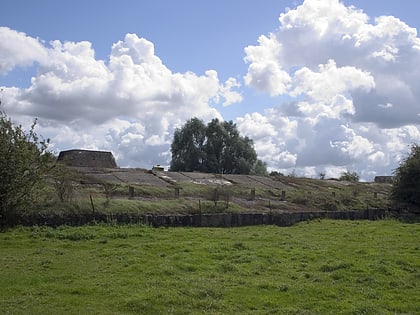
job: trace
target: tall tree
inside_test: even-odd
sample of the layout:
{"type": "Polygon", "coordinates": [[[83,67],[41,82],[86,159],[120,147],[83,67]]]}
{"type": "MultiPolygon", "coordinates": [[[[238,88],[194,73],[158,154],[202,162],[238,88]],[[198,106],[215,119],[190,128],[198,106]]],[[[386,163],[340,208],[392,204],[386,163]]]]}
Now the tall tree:
{"type": "Polygon", "coordinates": [[[179,171],[205,171],[205,156],[204,147],[206,136],[206,127],[204,123],[197,118],[193,118],[188,120],[182,128],[175,130],[174,137],[171,147],[172,159],[170,168],[179,171]]]}
{"type": "Polygon", "coordinates": [[[206,130],[206,144],[204,149],[204,153],[206,157],[206,171],[212,173],[223,173],[223,169],[222,166],[225,147],[227,146],[227,138],[226,133],[218,119],[214,119],[208,123],[206,130]]]}
{"type": "Polygon", "coordinates": [[[420,206],[420,146],[416,144],[411,146],[411,150],[407,158],[402,161],[398,168],[394,171],[395,177],[391,195],[393,199],[397,201],[415,205],[420,206]]]}
{"type": "Polygon", "coordinates": [[[174,140],[171,147],[172,153],[171,170],[178,171],[202,171],[212,173],[253,174],[256,170],[260,173],[266,173],[265,164],[258,160],[253,146],[253,142],[250,138],[241,136],[236,126],[232,121],[224,122],[214,119],[205,126],[203,122],[194,117],[186,123],[182,128],[175,131],[174,140]],[[195,142],[197,130],[200,130],[199,135],[199,141],[195,142]]]}

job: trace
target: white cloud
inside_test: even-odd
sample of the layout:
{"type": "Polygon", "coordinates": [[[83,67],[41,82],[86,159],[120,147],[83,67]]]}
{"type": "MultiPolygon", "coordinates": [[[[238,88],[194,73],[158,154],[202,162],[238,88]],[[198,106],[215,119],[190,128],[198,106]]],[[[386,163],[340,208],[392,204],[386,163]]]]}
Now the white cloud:
{"type": "Polygon", "coordinates": [[[239,92],[233,90],[234,88],[238,88],[242,85],[239,84],[235,78],[229,78],[225,83],[225,84],[220,90],[220,95],[226,100],[223,102],[223,106],[228,106],[232,104],[241,102],[243,99],[242,95],[238,93],[239,92]]]}
{"type": "Polygon", "coordinates": [[[265,162],[271,167],[279,169],[294,167],[296,163],[297,158],[296,154],[288,151],[288,146],[295,141],[295,135],[297,126],[296,121],[292,121],[285,117],[276,117],[275,110],[271,109],[264,115],[259,113],[247,114],[243,117],[239,117],[235,120],[239,130],[242,135],[250,136],[254,141],[254,146],[258,154],[259,158],[265,162]]]}
{"type": "MultiPolygon", "coordinates": [[[[245,47],[248,71],[244,78],[245,84],[272,96],[285,95],[290,98],[290,102],[265,111],[263,118],[248,115],[236,121],[241,122],[246,119],[248,125],[254,125],[270,131],[270,127],[260,123],[265,118],[274,129],[277,121],[287,118],[295,127],[285,137],[279,132],[264,141],[295,156],[295,167],[297,172],[312,174],[316,171],[322,171],[335,176],[346,169],[359,170],[362,176],[370,176],[383,173],[390,174],[398,164],[403,152],[407,152],[409,144],[419,140],[420,110],[418,103],[420,96],[420,73],[417,66],[420,62],[420,40],[417,36],[417,31],[395,17],[376,17],[370,25],[370,19],[363,11],[351,6],[347,7],[339,0],[305,0],[303,4],[280,15],[278,28],[267,36],[261,35],[258,45],[245,47]]],[[[269,165],[273,169],[284,166],[271,159],[269,165]]],[[[249,136],[259,138],[259,133],[248,128],[249,136]]]]}
{"type": "Polygon", "coordinates": [[[0,74],[5,74],[18,66],[24,67],[32,65],[35,62],[42,62],[48,59],[46,50],[42,44],[38,39],[32,38],[21,32],[16,31],[6,27],[0,27],[0,74]]]}
{"type": "Polygon", "coordinates": [[[377,165],[384,164],[388,164],[389,162],[385,153],[380,151],[378,151],[368,155],[368,160],[369,162],[377,165]]]}
{"type": "Polygon", "coordinates": [[[344,131],[346,135],[346,140],[342,141],[336,141],[333,145],[341,149],[340,150],[351,158],[355,160],[368,156],[373,152],[373,144],[366,138],[362,136],[356,134],[355,130],[349,128],[345,126],[341,126],[344,131]]]}
{"type": "Polygon", "coordinates": [[[420,96],[420,87],[414,83],[420,76],[416,66],[420,58],[420,40],[415,29],[411,28],[397,18],[391,17],[380,17],[375,19],[375,24],[368,24],[368,15],[352,7],[346,7],[337,0],[307,0],[295,10],[290,10],[280,16],[280,26],[278,31],[260,41],[259,46],[250,46],[245,49],[246,57],[249,67],[245,80],[246,84],[274,95],[280,94],[301,95],[318,100],[328,98],[337,93],[345,94],[353,100],[356,111],[353,118],[356,121],[370,121],[389,128],[411,123],[419,123],[417,100],[420,96]],[[386,111],[379,107],[380,104],[395,104],[386,111]],[[270,69],[260,68],[266,62],[270,63],[270,69]],[[284,77],[288,77],[287,84],[282,83],[272,84],[272,82],[284,82],[284,77]],[[282,69],[282,73],[270,70],[271,69],[282,69]],[[262,71],[255,72],[255,66],[262,71]],[[271,79],[260,80],[267,77],[271,79]]]}
{"type": "Polygon", "coordinates": [[[282,50],[282,46],[280,42],[275,39],[272,33],[269,38],[263,35],[258,40],[260,46],[249,46],[245,48],[246,56],[245,61],[250,63],[247,75],[245,77],[245,83],[254,87],[262,91],[268,92],[272,95],[277,95],[286,93],[289,88],[291,79],[287,71],[284,70],[282,66],[278,61],[282,50]]]}
{"type": "MultiPolygon", "coordinates": [[[[338,0],[306,0],[299,6],[280,15],[278,28],[258,38],[258,44],[245,47],[245,59],[248,69],[242,80],[246,87],[268,94],[279,105],[257,113],[252,111],[243,114],[235,120],[241,133],[252,138],[259,156],[273,170],[310,176],[325,172],[327,177],[338,177],[342,172],[358,170],[363,179],[371,180],[375,174],[390,174],[413,142],[420,142],[420,90],[418,65],[420,61],[420,42],[416,30],[395,17],[369,17],[361,10],[346,6],[338,0]]],[[[222,119],[222,113],[217,110],[241,101],[246,95],[241,89],[241,80],[232,78],[221,83],[215,70],[209,70],[200,75],[192,72],[173,73],[155,53],[153,43],[130,33],[111,47],[109,60],[97,60],[91,42],[53,42],[47,44],[39,40],[5,27],[0,27],[0,74],[5,75],[16,67],[37,66],[37,72],[28,88],[3,87],[2,102],[8,114],[28,126],[34,117],[39,117],[40,134],[52,138],[53,149],[86,148],[111,150],[116,156],[120,165],[147,167],[157,163],[166,165],[170,156],[169,146],[174,129],[193,116],[206,120],[216,117],[222,119]]]]}
{"type": "Polygon", "coordinates": [[[236,121],[242,134],[248,134],[253,135],[254,139],[259,139],[267,137],[273,137],[277,136],[277,132],[274,126],[270,123],[268,118],[259,113],[255,113],[251,114],[247,114],[243,117],[239,117],[236,121]]]}
{"type": "Polygon", "coordinates": [[[345,67],[337,68],[335,61],[330,59],[327,64],[323,65],[324,64],[319,65],[319,72],[315,72],[306,67],[301,68],[295,72],[293,84],[294,88],[290,93],[291,96],[297,96],[303,93],[313,100],[325,102],[329,102],[339,94],[348,93],[356,89],[360,89],[368,91],[375,87],[374,78],[368,72],[364,72],[354,67],[345,67]]]}
{"type": "Polygon", "coordinates": [[[321,172],[325,173],[325,178],[339,178],[344,172],[348,171],[346,167],[340,166],[328,166],[321,172]]]}
{"type": "Polygon", "coordinates": [[[221,113],[211,105],[219,103],[225,106],[242,101],[242,96],[235,90],[241,86],[236,79],[230,78],[224,83],[220,82],[216,70],[208,70],[202,76],[191,72],[181,73],[174,73],[164,65],[161,59],[155,55],[153,43],[134,34],[127,34],[124,39],[113,44],[108,61],[97,60],[91,42],[68,42],[52,41],[48,46],[33,38],[6,28],[0,28],[0,37],[10,45],[0,44],[1,72],[6,72],[17,66],[24,66],[36,62],[38,66],[38,72],[28,88],[3,87],[4,91],[2,97],[7,113],[23,122],[28,117],[39,117],[40,133],[52,139],[53,148],[60,150],[71,148],[104,149],[113,151],[121,165],[142,166],[146,167],[156,163],[167,164],[167,154],[174,126],[179,125],[194,116],[207,120],[217,117],[222,118],[221,113]]]}

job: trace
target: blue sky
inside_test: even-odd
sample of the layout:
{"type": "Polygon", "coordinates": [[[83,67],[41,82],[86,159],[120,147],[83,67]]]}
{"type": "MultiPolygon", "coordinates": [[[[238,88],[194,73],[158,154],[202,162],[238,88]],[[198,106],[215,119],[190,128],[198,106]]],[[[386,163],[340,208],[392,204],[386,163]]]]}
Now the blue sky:
{"type": "MultiPolygon", "coordinates": [[[[17,0],[4,2],[2,11],[6,13],[1,24],[48,42],[52,40],[69,41],[91,41],[97,58],[106,60],[109,56],[112,44],[121,39],[129,32],[154,42],[156,55],[160,57],[167,67],[174,72],[182,72],[191,71],[200,75],[210,69],[216,69],[221,80],[225,80],[231,76],[240,77],[244,75],[247,67],[243,60],[245,47],[250,44],[256,44],[258,37],[278,27],[278,16],[286,7],[293,6],[294,1],[265,0],[260,3],[252,0],[230,1],[196,1],[192,0],[170,1],[166,0],[148,1],[118,1],[100,0],[65,2],[51,0],[38,2],[17,0]]],[[[9,75],[3,81],[12,84],[17,81],[21,86],[29,84],[30,76],[22,76],[22,69],[16,68],[17,75],[9,75]]],[[[242,110],[235,108],[226,108],[226,119],[232,119],[242,110]]],[[[255,93],[251,93],[245,103],[251,103],[255,93]]],[[[270,98],[265,98],[264,103],[271,102],[270,98]]]]}
{"type": "Polygon", "coordinates": [[[420,96],[413,82],[420,76],[415,69],[420,61],[414,33],[420,23],[415,15],[420,10],[418,1],[309,0],[305,1],[243,0],[217,1],[73,1],[69,2],[4,0],[2,4],[0,59],[0,81],[4,110],[19,123],[28,124],[33,117],[39,118],[39,133],[51,138],[52,148],[56,151],[79,147],[113,151],[120,166],[135,166],[148,168],[157,163],[168,165],[170,158],[169,147],[173,130],[193,115],[207,121],[215,117],[235,121],[240,131],[254,139],[257,152],[270,169],[312,177],[324,171],[332,178],[347,170],[358,172],[364,180],[371,180],[375,175],[390,174],[408,150],[410,144],[420,140],[417,104],[406,95],[420,96]],[[395,79],[394,90],[387,86],[386,81],[395,79]],[[394,17],[399,19],[383,19],[379,22],[374,19],[381,16],[394,17]]]}
{"type": "Polygon", "coordinates": [[[126,33],[134,33],[153,42],[155,46],[156,53],[173,72],[193,71],[199,74],[209,69],[217,69],[222,78],[231,76],[232,70],[239,75],[245,72],[243,47],[255,43],[259,35],[267,33],[278,25],[277,19],[280,12],[287,6],[291,5],[294,1],[281,1],[265,0],[259,3],[247,0],[241,1],[194,1],[190,0],[172,1],[163,0],[151,1],[77,1],[71,2],[43,1],[37,2],[36,1],[6,1],[2,5],[2,25],[24,32],[33,37],[38,37],[44,40],[78,41],[87,40],[92,42],[98,59],[106,59],[110,52],[111,45],[124,37],[126,33]]]}

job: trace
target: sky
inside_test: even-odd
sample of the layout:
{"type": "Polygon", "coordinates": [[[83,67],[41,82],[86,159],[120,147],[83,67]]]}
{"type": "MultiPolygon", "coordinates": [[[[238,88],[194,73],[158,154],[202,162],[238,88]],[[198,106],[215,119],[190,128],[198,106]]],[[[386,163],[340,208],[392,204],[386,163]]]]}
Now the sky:
{"type": "Polygon", "coordinates": [[[322,173],[327,177],[338,177],[344,172],[357,172],[362,180],[371,182],[376,175],[391,175],[408,153],[412,144],[420,142],[420,42],[418,34],[420,2],[416,0],[276,0],[177,0],[134,1],[126,0],[55,1],[3,0],[0,21],[0,108],[16,123],[28,128],[37,117],[37,133],[50,141],[50,149],[55,153],[75,148],[112,151],[120,167],[137,167],[150,169],[155,164],[168,166],[171,158],[170,147],[175,129],[180,127],[190,118],[197,117],[207,122],[214,118],[233,121],[242,135],[252,138],[259,158],[266,163],[268,170],[316,178],[322,173]]]}

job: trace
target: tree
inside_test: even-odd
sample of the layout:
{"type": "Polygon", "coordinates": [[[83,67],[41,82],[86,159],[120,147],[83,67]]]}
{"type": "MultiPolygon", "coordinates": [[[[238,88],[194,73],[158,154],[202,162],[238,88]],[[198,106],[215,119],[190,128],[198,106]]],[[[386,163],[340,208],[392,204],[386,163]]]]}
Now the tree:
{"type": "Polygon", "coordinates": [[[250,138],[241,136],[236,126],[232,121],[226,122],[221,122],[217,119],[213,119],[206,126],[202,121],[197,118],[192,118],[181,128],[176,130],[174,134],[174,139],[171,146],[172,158],[170,169],[174,171],[199,171],[213,173],[248,174],[252,173],[265,174],[266,170],[265,164],[257,159],[257,155],[253,147],[253,142],[250,138]]]}
{"type": "Polygon", "coordinates": [[[254,165],[252,170],[251,174],[256,175],[262,175],[264,176],[268,175],[266,164],[266,163],[258,159],[254,165]]]}
{"type": "Polygon", "coordinates": [[[284,174],[278,171],[274,170],[272,171],[271,171],[269,175],[272,176],[284,176],[284,174]]]}
{"type": "Polygon", "coordinates": [[[252,173],[256,165],[257,159],[257,155],[253,147],[253,142],[250,138],[240,136],[236,126],[232,121],[226,122],[221,122],[217,119],[213,119],[207,126],[207,136],[205,148],[205,154],[207,157],[207,161],[206,166],[207,172],[216,173],[247,174],[252,173]]]}
{"type": "Polygon", "coordinates": [[[355,172],[351,172],[347,171],[342,173],[339,179],[341,181],[358,182],[360,178],[358,174],[355,172]]]}
{"type": "Polygon", "coordinates": [[[205,158],[204,145],[206,137],[206,127],[204,123],[197,118],[192,118],[180,129],[175,130],[174,137],[171,147],[172,156],[171,167],[172,170],[193,171],[195,170],[200,171],[205,171],[205,158]]]}
{"type": "Polygon", "coordinates": [[[59,198],[60,202],[68,202],[72,200],[74,188],[73,183],[73,174],[69,170],[64,163],[57,162],[51,169],[50,174],[53,185],[58,198],[59,198]]]}
{"type": "Polygon", "coordinates": [[[420,146],[414,143],[408,156],[401,162],[399,166],[394,172],[395,177],[394,180],[391,193],[391,197],[396,201],[402,202],[415,205],[420,206],[420,146]]]}
{"type": "Polygon", "coordinates": [[[210,173],[223,173],[222,165],[223,161],[224,152],[224,148],[228,145],[227,140],[227,136],[223,128],[218,119],[214,119],[208,123],[206,130],[206,144],[204,149],[204,153],[206,157],[206,171],[210,173]]]}
{"type": "Polygon", "coordinates": [[[33,203],[34,197],[34,192],[38,185],[43,182],[45,174],[50,164],[49,163],[51,156],[47,151],[49,140],[41,140],[35,132],[36,120],[34,122],[29,131],[25,132],[20,125],[18,126],[14,125],[4,112],[0,112],[0,223],[4,225],[17,211],[29,209],[33,203]]]}

